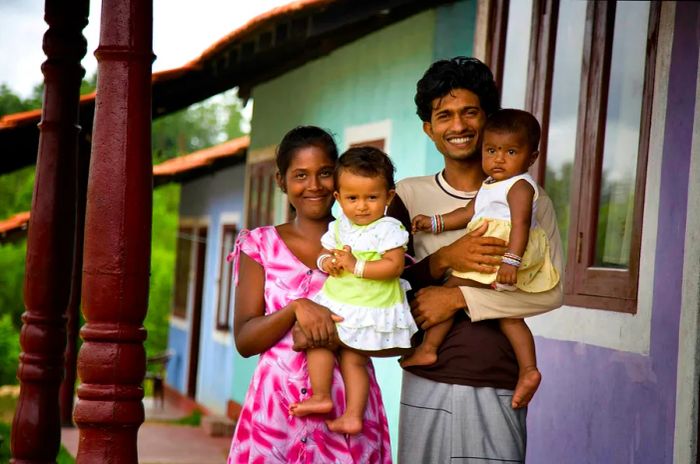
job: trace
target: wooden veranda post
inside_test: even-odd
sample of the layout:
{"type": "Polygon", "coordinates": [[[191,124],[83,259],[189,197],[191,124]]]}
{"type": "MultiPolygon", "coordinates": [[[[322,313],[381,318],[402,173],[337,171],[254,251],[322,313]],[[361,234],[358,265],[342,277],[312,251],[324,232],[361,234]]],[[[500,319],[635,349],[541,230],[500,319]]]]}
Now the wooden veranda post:
{"type": "Polygon", "coordinates": [[[145,372],[145,354],[143,344],[146,334],[143,324],[146,312],[149,284],[152,191],[151,128],[152,0],[103,0],[99,47],[95,53],[98,60],[98,82],[87,197],[84,245],[82,306],[85,323],[80,333],[84,341],[78,355],[78,373],[81,383],[73,419],[80,430],[77,463],[137,463],[137,432],[144,419],[142,380],[145,372]]]}
{"type": "Polygon", "coordinates": [[[58,391],[63,376],[65,337],[65,313],[70,296],[76,217],[76,163],[79,128],[78,123],[79,88],[85,70],[79,64],[88,47],[81,31],[88,22],[89,0],[67,1],[47,0],[45,4],[45,19],[49,27],[44,37],[43,48],[47,58],[42,67],[45,83],[36,172],[28,237],[24,293],[26,312],[22,315],[23,324],[20,341],[22,352],[19,359],[18,376],[20,383],[20,393],[13,422],[11,444],[13,464],[55,462],[60,444],[60,431],[58,391]]]}

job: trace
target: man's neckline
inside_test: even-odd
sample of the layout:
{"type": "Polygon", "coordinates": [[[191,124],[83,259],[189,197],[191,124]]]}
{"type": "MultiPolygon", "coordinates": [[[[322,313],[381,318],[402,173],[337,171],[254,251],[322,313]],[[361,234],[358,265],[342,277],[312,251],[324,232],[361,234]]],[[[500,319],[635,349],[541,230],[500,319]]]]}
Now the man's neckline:
{"type": "Polygon", "coordinates": [[[476,191],[468,192],[461,191],[456,189],[449,185],[447,181],[444,176],[444,170],[440,170],[435,176],[435,180],[438,186],[447,194],[455,198],[466,200],[470,200],[474,198],[476,194],[476,191]]]}

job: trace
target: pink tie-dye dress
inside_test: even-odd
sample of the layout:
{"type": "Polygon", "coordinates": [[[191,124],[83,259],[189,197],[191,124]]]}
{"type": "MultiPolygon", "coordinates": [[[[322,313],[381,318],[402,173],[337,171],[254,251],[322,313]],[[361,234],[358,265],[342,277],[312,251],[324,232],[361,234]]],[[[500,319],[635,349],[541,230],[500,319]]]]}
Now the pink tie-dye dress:
{"type": "MultiPolygon", "coordinates": [[[[287,333],[276,345],[261,354],[246,396],[233,438],[227,464],[249,463],[358,464],[392,463],[388,426],[379,388],[370,362],[370,388],[363,429],[360,434],[350,436],[329,432],[324,420],[340,416],[345,406],[344,387],[338,366],[334,370],[332,392],[334,400],[334,411],[324,416],[295,417],[288,414],[289,406],[308,397],[312,391],[307,372],[305,354],[293,351],[291,333],[287,333]]],[[[311,297],[320,290],[327,276],[318,270],[306,267],[287,247],[274,227],[268,226],[240,233],[233,256],[237,282],[238,254],[242,252],[261,265],[265,271],[264,297],[266,314],[270,314],[282,308],[295,299],[311,297]]]]}

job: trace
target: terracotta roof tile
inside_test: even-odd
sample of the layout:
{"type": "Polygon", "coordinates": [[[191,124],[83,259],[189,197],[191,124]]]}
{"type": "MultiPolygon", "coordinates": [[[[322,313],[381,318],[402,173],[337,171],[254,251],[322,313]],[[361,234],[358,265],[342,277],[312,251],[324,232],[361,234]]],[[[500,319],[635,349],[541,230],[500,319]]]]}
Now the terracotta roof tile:
{"type": "Polygon", "coordinates": [[[153,171],[154,177],[163,176],[172,176],[210,165],[219,159],[231,157],[242,156],[246,153],[249,145],[249,136],[244,136],[239,138],[233,139],[218,145],[194,152],[190,154],[170,159],[154,166],[153,171]]]}
{"type": "Polygon", "coordinates": [[[30,213],[29,211],[18,213],[3,221],[0,221],[0,241],[7,235],[12,232],[23,230],[26,230],[29,219],[30,213]]]}
{"type": "MultiPolygon", "coordinates": [[[[159,179],[166,180],[172,177],[194,171],[211,165],[218,160],[229,158],[243,157],[249,146],[249,136],[245,136],[230,140],[221,144],[168,160],[153,167],[154,182],[159,179]]],[[[0,222],[0,242],[6,241],[10,235],[25,231],[28,227],[30,212],[26,211],[14,215],[7,219],[0,222]]]]}

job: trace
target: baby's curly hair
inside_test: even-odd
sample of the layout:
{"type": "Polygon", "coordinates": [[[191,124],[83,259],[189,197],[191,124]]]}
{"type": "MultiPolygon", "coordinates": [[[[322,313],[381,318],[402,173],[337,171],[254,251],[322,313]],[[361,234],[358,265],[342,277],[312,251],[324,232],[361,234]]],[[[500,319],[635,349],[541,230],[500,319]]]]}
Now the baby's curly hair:
{"type": "Polygon", "coordinates": [[[395,185],[394,177],[395,167],[387,154],[377,148],[370,146],[351,147],[339,157],[335,174],[335,181],[336,189],[339,189],[339,175],[341,171],[345,170],[357,175],[365,177],[381,177],[386,181],[387,190],[394,189],[395,185]]]}
{"type": "Polygon", "coordinates": [[[440,60],[433,63],[418,82],[414,99],[417,109],[417,114],[423,122],[431,122],[432,104],[435,99],[444,97],[455,89],[465,89],[471,91],[479,97],[481,107],[488,117],[500,108],[499,95],[493,75],[488,66],[476,58],[458,56],[448,60],[440,60]]]}

